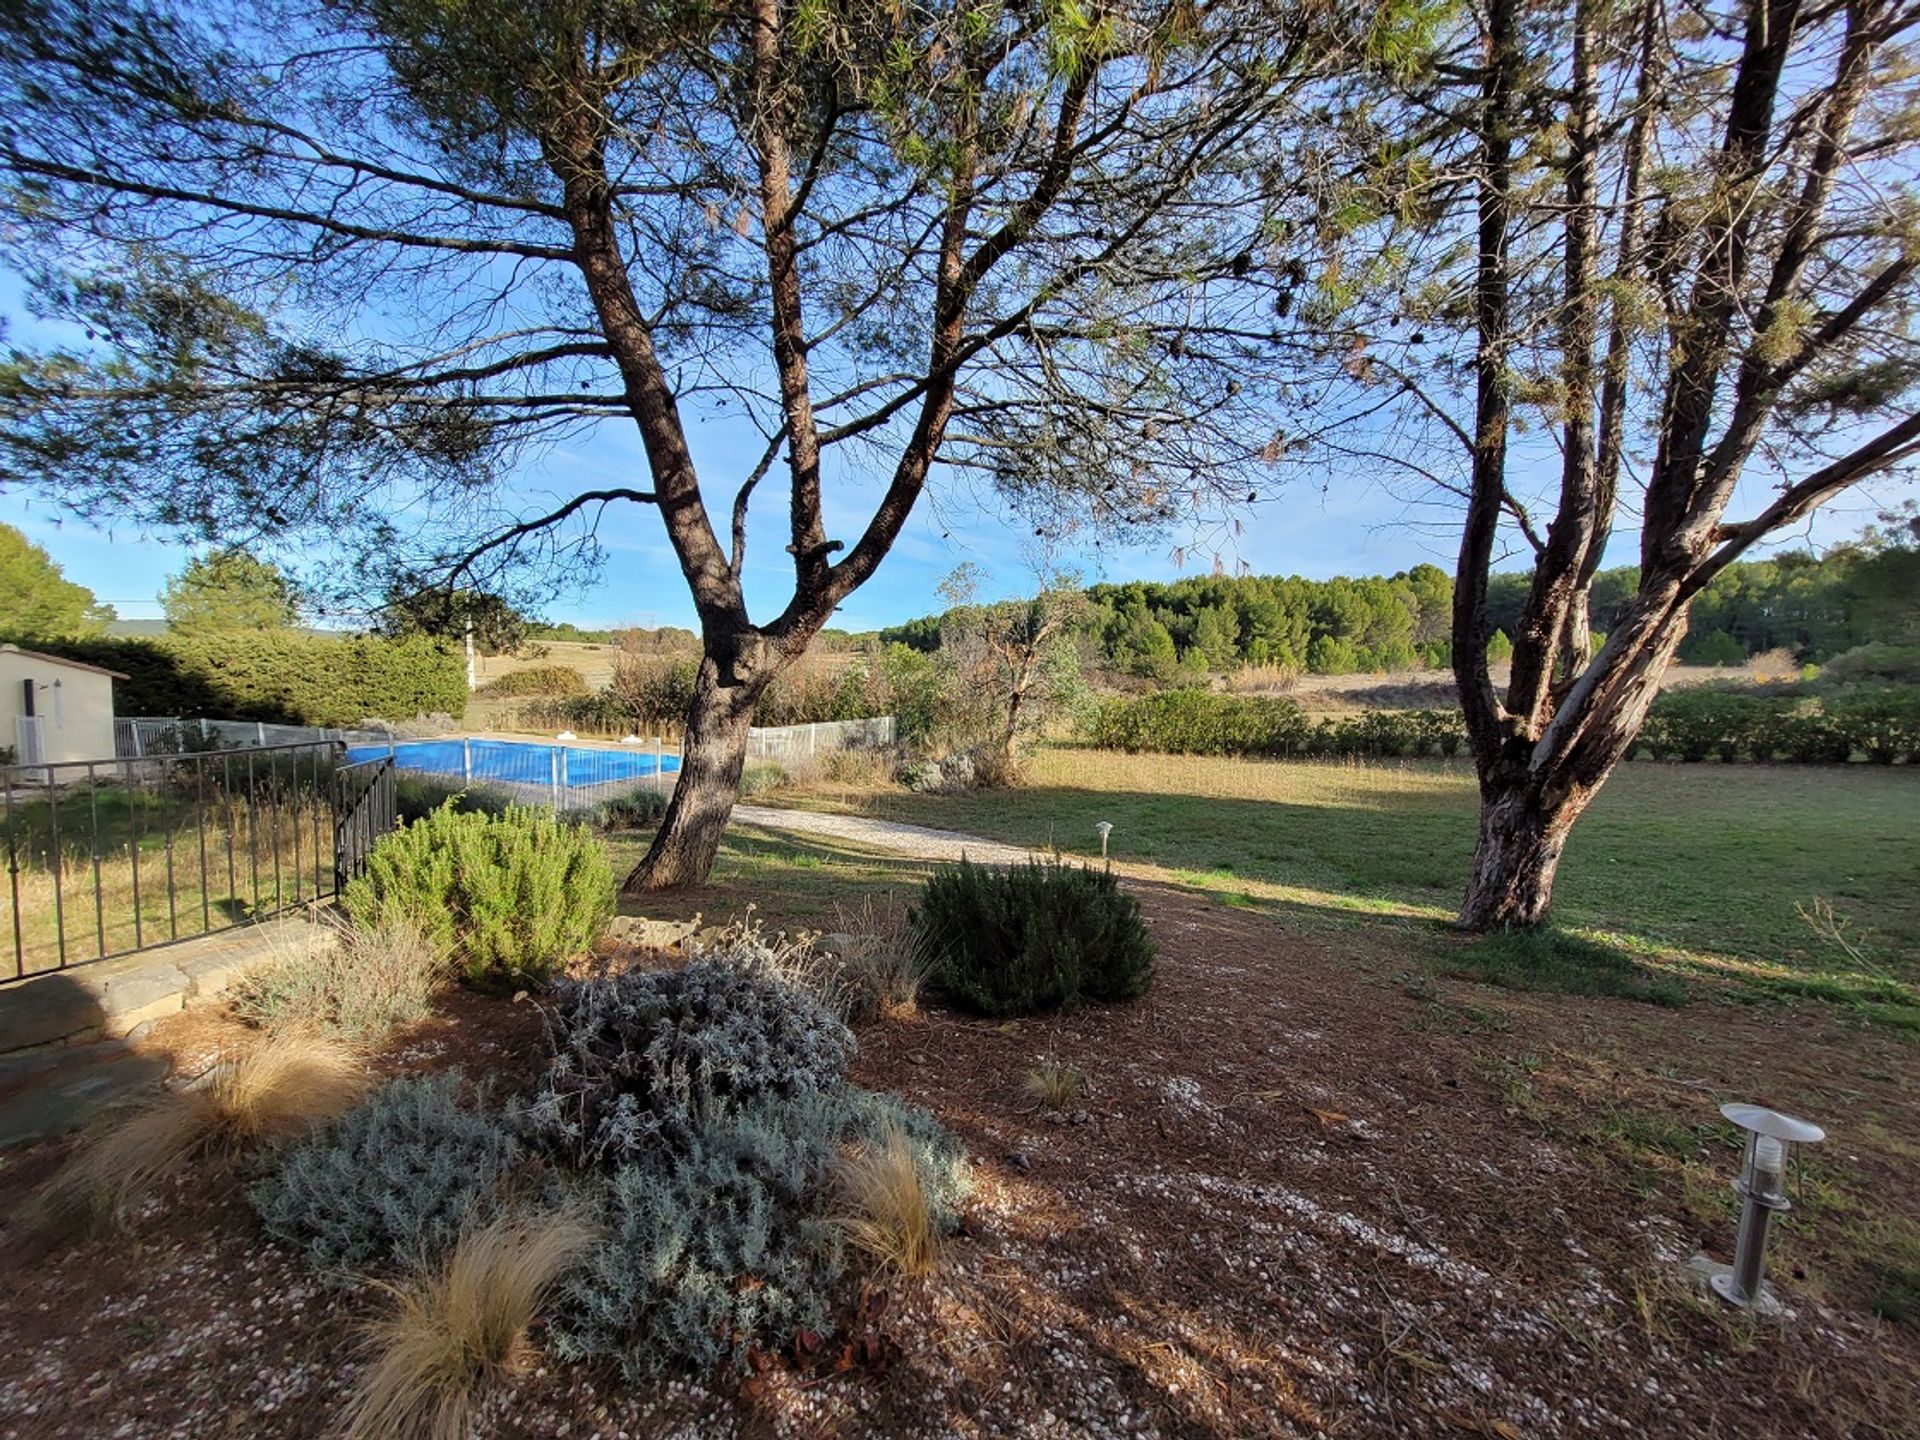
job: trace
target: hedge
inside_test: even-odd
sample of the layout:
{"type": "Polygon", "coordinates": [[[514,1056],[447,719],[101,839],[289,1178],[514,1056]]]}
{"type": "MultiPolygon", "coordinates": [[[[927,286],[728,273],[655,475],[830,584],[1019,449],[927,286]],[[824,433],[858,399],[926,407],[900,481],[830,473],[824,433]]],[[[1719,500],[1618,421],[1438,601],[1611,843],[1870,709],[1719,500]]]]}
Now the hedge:
{"type": "Polygon", "coordinates": [[[478,687],[475,694],[483,698],[550,697],[572,697],[587,695],[588,689],[584,676],[576,669],[563,665],[538,665],[506,673],[478,687]]]}
{"type": "Polygon", "coordinates": [[[1373,711],[1342,719],[1324,718],[1315,724],[1292,700],[1230,695],[1190,689],[1105,701],[1094,714],[1083,738],[1102,748],[1169,753],[1264,757],[1361,756],[1381,758],[1457,754],[1465,741],[1464,724],[1456,711],[1373,711]]]}
{"type": "Polygon", "coordinates": [[[298,632],[239,631],[182,637],[20,641],[23,647],[111,669],[129,677],[114,682],[115,713],[132,716],[176,716],[252,720],[289,724],[348,726],[370,717],[400,720],[437,712],[462,717],[467,698],[463,659],[448,643],[424,637],[327,636],[298,632]]]}
{"type": "MultiPolygon", "coordinates": [[[[1657,760],[1843,763],[1858,755],[1875,764],[1920,763],[1920,686],[1858,686],[1825,695],[1750,694],[1705,687],[1668,692],[1655,701],[1632,753],[1657,760]]],[[[1371,711],[1344,718],[1310,719],[1295,702],[1282,698],[1238,696],[1188,689],[1105,701],[1080,733],[1081,741],[1103,748],[1164,753],[1231,756],[1388,758],[1456,755],[1466,747],[1463,720],[1455,710],[1371,711]]]]}
{"type": "Polygon", "coordinates": [[[1920,688],[1901,686],[1859,686],[1821,696],[1745,694],[1716,688],[1697,688],[1669,692],[1657,698],[1640,733],[1637,749],[1656,759],[1823,763],[1845,763],[1857,753],[1873,764],[1920,763],[1920,688]]]}

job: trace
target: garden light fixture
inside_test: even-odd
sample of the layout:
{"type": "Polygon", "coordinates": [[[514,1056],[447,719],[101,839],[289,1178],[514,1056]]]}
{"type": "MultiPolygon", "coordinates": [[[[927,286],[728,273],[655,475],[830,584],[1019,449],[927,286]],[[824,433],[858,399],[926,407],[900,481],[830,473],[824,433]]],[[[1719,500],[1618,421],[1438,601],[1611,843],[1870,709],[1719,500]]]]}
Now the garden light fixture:
{"type": "Polygon", "coordinates": [[[1095,828],[1100,840],[1102,857],[1107,859],[1109,837],[1113,828],[1112,822],[1101,821],[1096,824],[1095,828]]]}
{"type": "Polygon", "coordinates": [[[1762,1281],[1765,1250],[1774,1215],[1792,1209],[1786,1193],[1785,1178],[1794,1145],[1817,1143],[1826,1137],[1821,1127],[1756,1105],[1732,1103],[1721,1106],[1721,1114],[1747,1133],[1741,1172],[1732,1187],[1743,1198],[1734,1263],[1730,1268],[1715,1266],[1708,1282],[1719,1297],[1740,1307],[1771,1312],[1779,1305],[1762,1281]]]}

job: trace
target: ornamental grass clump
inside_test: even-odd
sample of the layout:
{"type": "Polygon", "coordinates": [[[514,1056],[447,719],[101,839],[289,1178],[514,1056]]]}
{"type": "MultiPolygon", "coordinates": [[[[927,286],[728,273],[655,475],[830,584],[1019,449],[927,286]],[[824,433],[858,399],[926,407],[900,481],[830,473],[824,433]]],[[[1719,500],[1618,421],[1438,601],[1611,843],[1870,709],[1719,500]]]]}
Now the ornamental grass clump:
{"type": "Polygon", "coordinates": [[[28,1218],[41,1231],[92,1230],[108,1224],[127,1224],[142,1199],[192,1161],[227,1159],[266,1143],[298,1136],[342,1114],[364,1094],[367,1076],[356,1055],[336,1039],[301,1031],[269,1035],[251,1048],[219,1064],[194,1087],[167,1091],[151,1104],[116,1121],[87,1140],[31,1206],[28,1218]]]}
{"type": "Polygon", "coordinates": [[[270,959],[240,977],[231,991],[235,1013],[265,1029],[307,1028],[329,1032],[358,1043],[374,1044],[395,1028],[426,1017],[435,991],[447,977],[446,957],[415,919],[391,913],[365,929],[334,920],[319,923],[292,940],[279,941],[270,959]]]}
{"type": "Polygon", "coordinates": [[[371,1359],[348,1404],[346,1434],[354,1440],[462,1440],[469,1435],[476,1402],[484,1386],[524,1369],[531,1355],[527,1332],[553,1287],[597,1237],[592,1224],[570,1210],[530,1217],[506,1215],[461,1236],[444,1263],[389,1288],[395,1302],[391,1311],[365,1327],[371,1359]]]}
{"type": "Polygon", "coordinates": [[[341,899],[350,917],[364,929],[405,920],[416,924],[455,963],[469,983],[492,990],[544,985],[562,962],[587,950],[613,913],[614,877],[605,849],[586,826],[560,823],[544,812],[515,807],[500,815],[458,812],[450,803],[380,841],[341,899]]]}
{"type": "Polygon", "coordinates": [[[1111,871],[1038,862],[1002,867],[979,866],[966,860],[937,869],[929,878],[913,918],[916,937],[939,989],[959,1006],[992,1016],[1023,1015],[1095,1001],[1123,1001],[1145,994],[1154,974],[1155,948],[1134,898],[1121,889],[1111,871]]]}
{"type": "Polygon", "coordinates": [[[862,1254],[880,1271],[918,1279],[936,1270],[946,1236],[921,1161],[903,1128],[889,1121],[877,1137],[871,1137],[844,1154],[836,1175],[844,1206],[834,1218],[849,1245],[862,1254]]]}

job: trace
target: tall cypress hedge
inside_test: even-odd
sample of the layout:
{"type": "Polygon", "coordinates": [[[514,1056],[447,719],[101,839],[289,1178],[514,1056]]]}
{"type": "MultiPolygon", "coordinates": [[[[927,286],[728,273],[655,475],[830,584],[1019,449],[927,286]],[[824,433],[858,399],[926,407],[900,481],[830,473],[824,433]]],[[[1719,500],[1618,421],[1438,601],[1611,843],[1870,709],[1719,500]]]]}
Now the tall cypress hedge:
{"type": "Polygon", "coordinates": [[[17,641],[22,647],[120,671],[129,678],[115,681],[115,713],[125,716],[166,716],[252,720],[289,724],[349,726],[370,716],[398,720],[439,712],[462,717],[467,700],[464,661],[448,643],[425,637],[330,636],[296,632],[236,631],[185,636],[17,641]]]}

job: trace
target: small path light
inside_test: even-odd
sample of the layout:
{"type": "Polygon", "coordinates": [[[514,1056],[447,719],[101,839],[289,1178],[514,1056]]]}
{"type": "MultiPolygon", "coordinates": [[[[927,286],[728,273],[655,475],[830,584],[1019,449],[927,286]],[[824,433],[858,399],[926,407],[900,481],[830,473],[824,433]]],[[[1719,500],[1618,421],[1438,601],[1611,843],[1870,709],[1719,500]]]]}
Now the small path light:
{"type": "Polygon", "coordinates": [[[1762,1280],[1766,1244],[1774,1216],[1791,1208],[1784,1184],[1793,1146],[1820,1142],[1826,1137],[1823,1128],[1757,1105],[1732,1103],[1721,1106],[1722,1115],[1747,1133],[1741,1172],[1732,1187],[1743,1199],[1733,1267],[1713,1266],[1708,1279],[1713,1291],[1729,1303],[1770,1314],[1780,1306],[1762,1280]]]}
{"type": "Polygon", "coordinates": [[[1101,821],[1096,824],[1095,828],[1100,840],[1102,857],[1107,859],[1109,837],[1114,827],[1111,822],[1101,821]]]}

